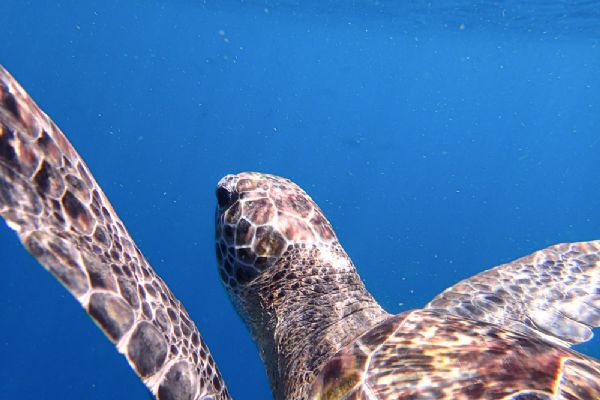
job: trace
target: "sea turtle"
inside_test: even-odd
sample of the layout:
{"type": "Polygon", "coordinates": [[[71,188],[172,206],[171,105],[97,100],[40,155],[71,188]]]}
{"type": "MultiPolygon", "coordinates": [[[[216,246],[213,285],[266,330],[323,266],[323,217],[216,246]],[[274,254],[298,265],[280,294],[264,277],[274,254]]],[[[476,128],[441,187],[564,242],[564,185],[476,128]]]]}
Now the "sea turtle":
{"type": "MultiPolygon", "coordinates": [[[[225,176],[217,185],[216,248],[221,279],[258,345],[276,399],[600,399],[600,362],[569,349],[570,345],[591,339],[591,328],[600,325],[600,241],[560,244],[480,273],[445,290],[422,309],[391,315],[385,312],[366,289],[322,211],[302,189],[287,179],[256,172],[225,176]]],[[[0,68],[0,214],[17,233],[28,251],[72,293],[125,357],[149,389],[158,399],[226,399],[230,397],[208,348],[183,307],[144,258],[85,165],[58,127],[43,113],[8,72],[0,68]]]]}

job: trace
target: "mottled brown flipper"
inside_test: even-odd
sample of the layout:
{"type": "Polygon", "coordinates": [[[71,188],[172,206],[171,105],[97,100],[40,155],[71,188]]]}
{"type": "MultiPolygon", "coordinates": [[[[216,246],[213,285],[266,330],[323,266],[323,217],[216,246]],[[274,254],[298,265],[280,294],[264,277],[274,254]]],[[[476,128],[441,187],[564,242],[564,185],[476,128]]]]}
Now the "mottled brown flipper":
{"type": "Polygon", "coordinates": [[[229,395],[207,347],[184,308],[150,266],[133,241],[84,163],[57,126],[39,108],[9,73],[0,65],[0,214],[15,231],[29,252],[72,293],[115,345],[152,392],[160,399],[228,399],[229,395]]]}
{"type": "Polygon", "coordinates": [[[486,400],[587,400],[600,398],[600,363],[562,346],[556,346],[542,339],[502,329],[496,325],[448,315],[428,310],[416,310],[394,316],[379,324],[345,347],[325,365],[313,387],[312,400],[366,399],[373,400],[419,399],[486,400]]]}
{"type": "Polygon", "coordinates": [[[541,337],[547,340],[567,346],[587,341],[593,337],[592,328],[600,326],[600,241],[584,242],[555,245],[514,261],[480,273],[449,288],[433,299],[425,308],[445,311],[456,315],[496,324],[505,328],[541,337]]]}

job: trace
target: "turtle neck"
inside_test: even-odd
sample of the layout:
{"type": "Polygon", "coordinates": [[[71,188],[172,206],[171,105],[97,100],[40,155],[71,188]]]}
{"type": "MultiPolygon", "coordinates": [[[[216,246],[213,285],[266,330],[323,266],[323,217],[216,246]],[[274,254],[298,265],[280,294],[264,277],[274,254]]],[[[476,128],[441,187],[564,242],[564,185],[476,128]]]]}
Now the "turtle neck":
{"type": "Polygon", "coordinates": [[[310,386],[325,362],[343,346],[370,327],[389,316],[372,297],[365,287],[349,258],[336,240],[335,242],[327,245],[294,244],[289,247],[274,266],[246,285],[233,297],[239,312],[247,324],[258,346],[265,364],[275,400],[306,399],[310,391],[310,386]]]}

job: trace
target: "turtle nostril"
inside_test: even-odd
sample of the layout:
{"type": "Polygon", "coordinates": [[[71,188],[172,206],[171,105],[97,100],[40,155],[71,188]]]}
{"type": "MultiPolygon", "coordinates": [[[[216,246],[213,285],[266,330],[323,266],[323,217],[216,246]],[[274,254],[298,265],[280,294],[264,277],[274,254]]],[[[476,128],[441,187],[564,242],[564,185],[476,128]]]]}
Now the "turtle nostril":
{"type": "Polygon", "coordinates": [[[226,208],[232,205],[237,199],[237,194],[233,193],[221,186],[219,186],[216,192],[218,204],[220,208],[226,208]]]}

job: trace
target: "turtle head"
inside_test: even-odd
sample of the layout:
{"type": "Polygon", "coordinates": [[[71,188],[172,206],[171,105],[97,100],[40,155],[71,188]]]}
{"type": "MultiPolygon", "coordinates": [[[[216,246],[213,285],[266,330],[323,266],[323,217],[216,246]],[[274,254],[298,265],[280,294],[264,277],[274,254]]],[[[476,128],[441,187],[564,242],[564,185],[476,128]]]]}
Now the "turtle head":
{"type": "Polygon", "coordinates": [[[216,250],[221,278],[228,290],[236,291],[241,286],[248,284],[273,266],[291,246],[305,246],[319,243],[328,243],[337,240],[329,223],[313,200],[298,186],[287,179],[271,175],[250,172],[236,175],[227,175],[218,183],[216,194],[218,203],[216,221],[216,250]]]}
{"type": "Polygon", "coordinates": [[[319,369],[343,344],[354,338],[367,326],[383,318],[385,313],[366,290],[351,261],[339,243],[330,224],[314,201],[298,186],[287,179],[259,173],[242,173],[224,177],[217,186],[216,247],[220,276],[236,308],[256,341],[265,364],[275,399],[306,398],[319,369]]]}

